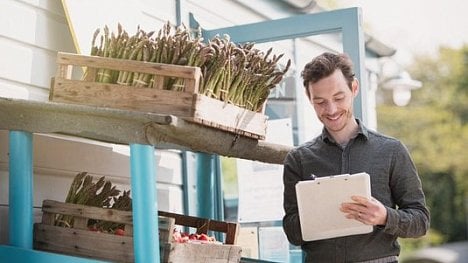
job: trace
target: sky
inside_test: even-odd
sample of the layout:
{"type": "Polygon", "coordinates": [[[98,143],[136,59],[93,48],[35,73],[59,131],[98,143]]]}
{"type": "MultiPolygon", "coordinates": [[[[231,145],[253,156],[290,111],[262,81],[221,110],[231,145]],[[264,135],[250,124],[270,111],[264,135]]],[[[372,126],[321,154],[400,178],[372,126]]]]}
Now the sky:
{"type": "Polygon", "coordinates": [[[438,47],[442,45],[454,48],[459,48],[464,44],[468,44],[468,0],[411,0],[336,0],[340,8],[353,7],[362,7],[363,19],[365,31],[384,43],[389,46],[398,50],[394,58],[400,65],[406,65],[410,64],[414,55],[425,55],[436,56],[438,47]]]}

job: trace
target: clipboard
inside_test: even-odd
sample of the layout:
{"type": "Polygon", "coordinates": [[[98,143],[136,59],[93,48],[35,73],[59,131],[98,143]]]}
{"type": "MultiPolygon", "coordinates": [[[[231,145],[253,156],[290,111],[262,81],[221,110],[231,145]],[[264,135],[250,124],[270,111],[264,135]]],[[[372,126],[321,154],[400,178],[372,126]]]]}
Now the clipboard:
{"type": "Polygon", "coordinates": [[[353,235],[368,233],[373,231],[373,226],[364,224],[354,219],[347,219],[344,213],[339,210],[341,203],[351,201],[351,195],[358,195],[371,198],[370,176],[366,173],[351,174],[346,174],[315,178],[314,180],[302,181],[298,182],[295,187],[296,191],[299,216],[303,241],[310,241],[353,235]]]}

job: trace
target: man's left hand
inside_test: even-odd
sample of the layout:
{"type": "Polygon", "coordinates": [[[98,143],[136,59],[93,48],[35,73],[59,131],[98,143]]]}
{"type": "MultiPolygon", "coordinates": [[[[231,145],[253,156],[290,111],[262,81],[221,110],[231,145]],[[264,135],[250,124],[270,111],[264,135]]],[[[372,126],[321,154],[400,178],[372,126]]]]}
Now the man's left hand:
{"type": "Polygon", "coordinates": [[[372,197],[368,198],[361,196],[352,196],[351,199],[355,202],[350,202],[342,203],[340,210],[341,211],[346,214],[346,218],[353,219],[357,220],[365,224],[370,225],[385,225],[387,217],[387,210],[383,204],[376,199],[372,197]]]}

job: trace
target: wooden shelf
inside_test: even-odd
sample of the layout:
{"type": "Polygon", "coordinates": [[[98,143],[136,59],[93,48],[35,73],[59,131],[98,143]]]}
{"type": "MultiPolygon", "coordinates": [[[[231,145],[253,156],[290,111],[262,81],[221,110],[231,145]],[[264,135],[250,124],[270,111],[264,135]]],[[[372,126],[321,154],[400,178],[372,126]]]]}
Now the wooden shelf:
{"type": "MultiPolygon", "coordinates": [[[[131,171],[134,206],[133,212],[140,219],[133,225],[141,228],[134,237],[140,245],[135,247],[136,262],[147,262],[144,257],[155,258],[155,262],[159,262],[159,252],[153,248],[159,245],[148,233],[157,232],[158,224],[151,224],[155,212],[142,204],[158,202],[154,191],[155,175],[149,176],[150,167],[154,167],[154,160],[146,157],[153,155],[152,148],[144,145],[152,145],[157,148],[172,149],[181,149],[278,164],[282,164],[285,157],[291,147],[259,141],[249,137],[239,136],[229,132],[190,122],[171,115],[158,114],[89,106],[15,99],[0,98],[0,130],[25,131],[26,133],[14,133],[13,140],[17,143],[10,154],[13,164],[10,168],[10,190],[15,186],[12,192],[20,193],[10,199],[10,208],[14,204],[16,208],[12,216],[15,225],[10,224],[10,234],[20,232],[18,225],[32,227],[33,223],[28,214],[32,209],[32,168],[32,160],[31,137],[25,136],[31,133],[50,133],[70,135],[105,142],[131,145],[134,151],[130,159],[131,164],[139,168],[131,171]],[[18,207],[31,207],[30,211],[18,207]],[[144,227],[146,231],[140,231],[144,227]]],[[[28,249],[32,236],[11,244],[24,247],[20,248],[12,246],[0,246],[0,258],[11,261],[14,257],[20,259],[41,258],[49,262],[88,262],[87,259],[56,254],[28,249]]]]}
{"type": "Polygon", "coordinates": [[[242,136],[238,136],[234,134],[187,121],[175,116],[88,106],[4,98],[0,98],[0,129],[9,130],[20,130],[35,133],[55,133],[76,136],[106,142],[122,144],[132,144],[132,143],[153,145],[157,148],[189,150],[197,152],[203,152],[269,163],[282,164],[287,152],[293,148],[289,146],[269,143],[242,136]]]}

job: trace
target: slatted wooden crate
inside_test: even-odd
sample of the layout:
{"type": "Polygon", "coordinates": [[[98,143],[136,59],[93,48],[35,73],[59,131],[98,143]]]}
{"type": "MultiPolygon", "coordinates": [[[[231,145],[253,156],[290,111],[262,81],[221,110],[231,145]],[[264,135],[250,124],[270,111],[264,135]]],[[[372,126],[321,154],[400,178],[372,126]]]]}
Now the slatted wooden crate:
{"type": "MultiPolygon", "coordinates": [[[[134,262],[133,245],[132,216],[131,212],[100,208],[60,202],[49,200],[44,200],[42,209],[43,213],[42,222],[34,224],[34,248],[39,250],[110,261],[115,262],[134,262]],[[95,232],[88,229],[88,223],[90,219],[113,222],[125,225],[125,234],[122,236],[106,233],[95,232]],[[69,227],[54,226],[56,215],[66,215],[73,216],[74,220],[73,226],[69,227]]],[[[205,219],[164,212],[159,212],[159,235],[161,262],[191,262],[195,263],[208,262],[230,263],[239,262],[241,257],[241,247],[234,245],[238,228],[238,224],[205,219]],[[207,231],[218,231],[226,234],[225,245],[206,243],[202,244],[186,243],[172,243],[172,235],[175,225],[196,228],[198,233],[207,233],[207,231]]]]}
{"type": "Polygon", "coordinates": [[[156,113],[174,115],[199,124],[231,132],[237,134],[257,139],[265,139],[267,116],[260,112],[254,112],[222,101],[198,94],[199,82],[201,74],[200,68],[185,66],[118,59],[63,53],[59,52],[57,56],[58,70],[50,88],[49,101],[69,103],[156,113]],[[99,69],[105,69],[157,75],[155,88],[147,88],[95,82],[96,75],[99,69]],[[183,81],[183,87],[181,91],[165,90],[163,84],[165,78],[175,78],[183,81]],[[78,66],[86,68],[87,72],[85,78],[74,79],[73,69],[78,66]]]}

